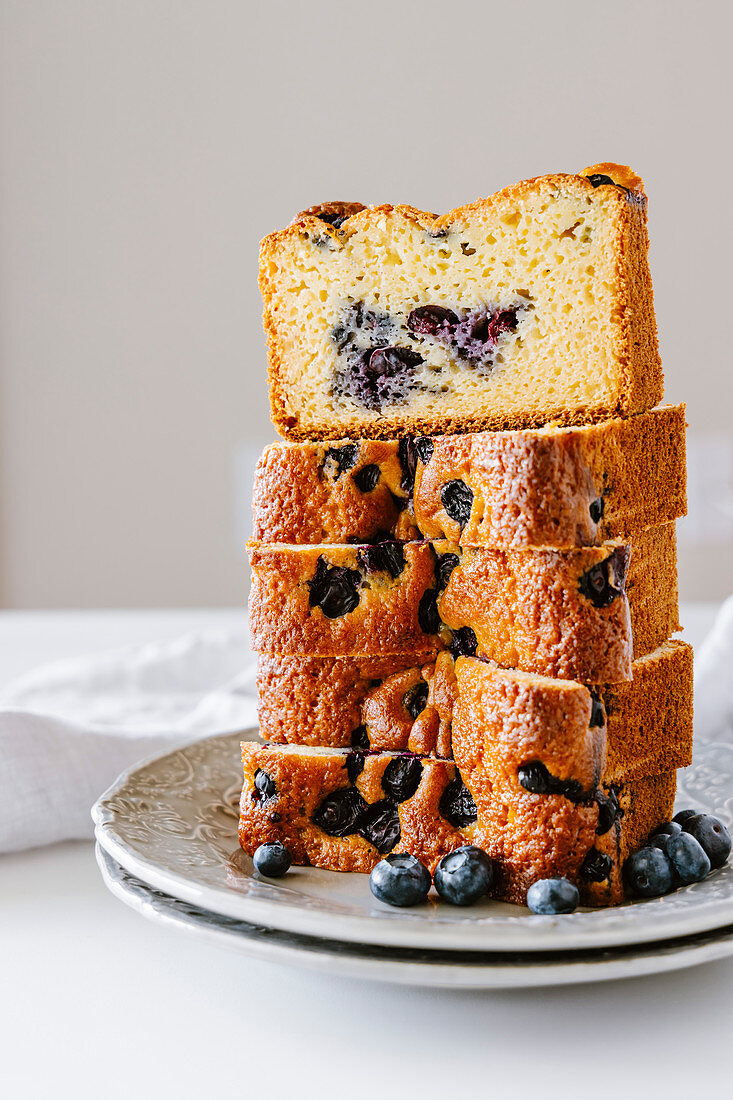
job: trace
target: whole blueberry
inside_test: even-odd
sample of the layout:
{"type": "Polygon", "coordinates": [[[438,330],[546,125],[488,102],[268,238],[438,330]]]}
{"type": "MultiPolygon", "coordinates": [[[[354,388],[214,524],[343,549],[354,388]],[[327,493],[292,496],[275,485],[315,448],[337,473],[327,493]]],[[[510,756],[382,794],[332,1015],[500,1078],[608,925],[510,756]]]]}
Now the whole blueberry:
{"type": "Polygon", "coordinates": [[[710,862],[712,868],[718,868],[726,862],[731,850],[731,836],[725,825],[712,815],[698,814],[686,818],[682,826],[685,833],[689,833],[702,847],[710,862]]]}
{"type": "Polygon", "coordinates": [[[527,905],[532,913],[545,915],[550,914],[565,914],[573,912],[579,904],[579,893],[575,885],[566,878],[559,877],[539,880],[531,885],[527,894],[527,905]]]}
{"type": "Polygon", "coordinates": [[[589,505],[589,511],[591,520],[596,524],[598,524],[603,516],[604,508],[604,502],[603,497],[598,497],[591,501],[589,505]]]}
{"type": "Polygon", "coordinates": [[[359,603],[359,590],[362,580],[359,571],[336,565],[330,565],[321,554],[318,559],[314,576],[307,582],[309,589],[309,607],[320,607],[326,617],[334,619],[354,611],[359,603]]]}
{"type": "Polygon", "coordinates": [[[368,842],[375,846],[378,852],[383,855],[393,850],[399,842],[401,835],[401,828],[397,806],[388,799],[383,799],[368,806],[361,818],[359,832],[368,842]]]}
{"type": "Polygon", "coordinates": [[[649,842],[653,844],[656,838],[660,836],[672,836],[682,831],[680,824],[674,821],[657,826],[649,835],[649,842]]]}
{"type": "Polygon", "coordinates": [[[386,767],[382,777],[382,787],[387,796],[395,802],[400,803],[412,798],[420,784],[422,776],[423,766],[420,760],[416,756],[400,755],[393,758],[386,767]]]}
{"type": "Polygon", "coordinates": [[[440,630],[441,622],[437,604],[437,590],[434,588],[427,588],[419,602],[418,607],[418,622],[422,631],[427,634],[436,634],[440,630]]]}
{"type": "Polygon", "coordinates": [[[376,486],[380,476],[380,469],[378,465],[374,464],[370,464],[363,467],[351,476],[358,489],[363,493],[371,492],[376,486]]]}
{"type": "Polygon", "coordinates": [[[370,890],[378,900],[393,906],[406,907],[418,904],[425,900],[431,885],[431,876],[426,867],[412,855],[399,853],[389,855],[375,866],[370,875],[370,890]]]}
{"type": "Polygon", "coordinates": [[[627,893],[632,896],[641,897],[657,897],[670,892],[674,882],[674,871],[666,854],[657,847],[646,846],[629,856],[623,865],[623,877],[627,893]]]}
{"type": "Polygon", "coordinates": [[[465,906],[471,905],[487,894],[493,879],[493,866],[487,854],[480,848],[467,845],[456,849],[441,859],[434,872],[434,883],[437,891],[444,900],[454,905],[465,906]]]}
{"type": "Polygon", "coordinates": [[[666,854],[682,884],[687,884],[700,881],[705,878],[711,868],[711,862],[701,845],[692,835],[685,831],[670,837],[667,845],[666,854]]]}
{"type": "Polygon", "coordinates": [[[698,811],[694,809],[684,809],[675,814],[672,820],[682,826],[687,819],[698,815],[698,811]]]}
{"type": "Polygon", "coordinates": [[[408,690],[403,697],[403,705],[408,714],[415,720],[425,708],[427,704],[429,692],[429,684],[425,681],[419,681],[408,690]]]}
{"type": "Polygon", "coordinates": [[[273,878],[282,877],[289,869],[293,860],[289,851],[280,841],[263,843],[254,851],[253,860],[255,870],[262,875],[273,878]]]}
{"type": "Polygon", "coordinates": [[[674,834],[657,832],[651,835],[647,841],[648,846],[654,847],[666,853],[669,841],[674,834]]]}

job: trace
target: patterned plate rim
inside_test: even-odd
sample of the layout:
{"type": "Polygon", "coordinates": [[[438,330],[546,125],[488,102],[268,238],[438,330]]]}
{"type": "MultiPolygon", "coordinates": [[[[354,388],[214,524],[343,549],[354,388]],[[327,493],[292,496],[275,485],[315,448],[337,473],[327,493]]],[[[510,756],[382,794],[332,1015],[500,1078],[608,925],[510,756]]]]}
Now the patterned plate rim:
{"type": "Polygon", "coordinates": [[[733,956],[733,926],[661,942],[599,950],[533,953],[501,952],[453,952],[377,947],[296,935],[223,917],[190,905],[158,891],[131,875],[97,844],[95,854],[105,885],[116,898],[149,920],[209,943],[253,958],[346,977],[441,989],[510,989],[577,984],[667,973],[733,956]]]}
{"type": "MultiPolygon", "coordinates": [[[[580,910],[568,917],[536,917],[523,908],[490,902],[469,910],[434,904],[409,910],[393,910],[370,897],[366,876],[348,876],[364,882],[354,902],[335,902],[317,896],[336,873],[309,868],[278,881],[260,879],[236,844],[236,811],[233,805],[238,787],[238,741],[257,736],[257,728],[201,739],[141,761],[123,773],[99,799],[92,810],[98,843],[126,870],[161,892],[221,915],[299,934],[382,945],[453,950],[563,950],[649,942],[703,931],[733,922],[733,866],[730,862],[706,880],[669,896],[610,909],[580,910]]],[[[733,824],[733,745],[696,741],[693,765],[679,774],[678,803],[692,804],[733,824]]]]}

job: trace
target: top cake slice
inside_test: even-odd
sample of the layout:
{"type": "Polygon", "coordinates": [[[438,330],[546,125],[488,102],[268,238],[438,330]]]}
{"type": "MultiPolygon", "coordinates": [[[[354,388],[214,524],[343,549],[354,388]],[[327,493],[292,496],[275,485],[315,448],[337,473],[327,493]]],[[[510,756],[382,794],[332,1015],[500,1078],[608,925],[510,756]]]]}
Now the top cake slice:
{"type": "Polygon", "coordinates": [[[439,217],[404,205],[364,207],[354,203],[329,203],[300,213],[288,227],[263,239],[260,255],[260,277],[268,351],[272,418],[282,435],[292,440],[395,436],[407,432],[427,434],[534,427],[550,422],[572,424],[645,411],[660,402],[663,386],[647,257],[646,199],[641,179],[626,167],[602,163],[575,175],[550,175],[526,181],[439,217]]]}

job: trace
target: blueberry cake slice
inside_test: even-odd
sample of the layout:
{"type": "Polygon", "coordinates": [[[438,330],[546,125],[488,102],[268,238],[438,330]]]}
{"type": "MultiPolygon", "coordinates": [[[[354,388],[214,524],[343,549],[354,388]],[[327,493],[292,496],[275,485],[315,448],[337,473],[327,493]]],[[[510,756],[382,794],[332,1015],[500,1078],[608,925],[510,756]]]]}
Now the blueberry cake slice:
{"type": "Polygon", "coordinates": [[[448,538],[462,545],[507,548],[550,547],[563,549],[628,537],[636,531],[678,519],[686,511],[685,406],[665,407],[632,417],[575,428],[554,428],[384,440],[366,439],[308,443],[275,443],[265,449],[256,472],[253,505],[256,540],[300,544],[367,542],[386,539],[448,538]]]}
{"type": "Polygon", "coordinates": [[[244,782],[240,805],[239,842],[251,855],[262,842],[281,841],[288,847],[296,864],[307,864],[332,870],[368,872],[388,852],[411,852],[432,870],[443,855],[464,843],[479,844],[498,862],[495,896],[522,903],[533,880],[562,874],[576,881],[585,904],[613,904],[624,900],[619,871],[625,856],[655,825],[669,818],[675,793],[675,772],[616,785],[597,781],[599,763],[590,745],[577,774],[556,785],[538,784],[537,776],[543,774],[537,760],[517,766],[516,746],[500,746],[492,760],[485,756],[466,779],[454,762],[404,753],[363,753],[357,750],[242,743],[244,782]]]}
{"type": "Polygon", "coordinates": [[[606,716],[606,774],[614,780],[635,779],[688,766],[692,755],[692,649],[680,640],[670,640],[651,653],[633,661],[633,681],[589,689],[576,682],[529,677],[471,657],[458,658],[461,676],[456,677],[456,663],[448,652],[385,659],[350,657],[291,657],[260,655],[258,669],[260,731],[265,740],[328,747],[351,747],[364,751],[406,751],[452,757],[451,737],[454,708],[460,693],[462,713],[487,713],[486,731],[494,730],[496,722],[514,722],[517,729],[536,720],[556,700],[595,698],[598,718],[606,716]]]}
{"type": "Polygon", "coordinates": [[[642,181],[627,167],[603,163],[576,175],[550,175],[523,182],[440,217],[403,205],[328,204],[300,213],[288,227],[267,237],[260,247],[260,278],[268,352],[272,418],[279,432],[291,440],[389,436],[529,427],[553,422],[571,424],[633,414],[656,406],[663,393],[647,253],[646,200],[642,181]]]}
{"type": "Polygon", "coordinates": [[[650,652],[678,628],[674,524],[636,534],[631,546],[614,542],[566,551],[499,551],[486,548],[461,548],[448,541],[399,543],[387,542],[371,546],[286,546],[258,543],[249,544],[253,576],[250,598],[250,628],[253,648],[256,652],[296,656],[375,656],[449,648],[454,654],[479,654],[507,667],[594,683],[629,680],[632,656],[650,652]]]}

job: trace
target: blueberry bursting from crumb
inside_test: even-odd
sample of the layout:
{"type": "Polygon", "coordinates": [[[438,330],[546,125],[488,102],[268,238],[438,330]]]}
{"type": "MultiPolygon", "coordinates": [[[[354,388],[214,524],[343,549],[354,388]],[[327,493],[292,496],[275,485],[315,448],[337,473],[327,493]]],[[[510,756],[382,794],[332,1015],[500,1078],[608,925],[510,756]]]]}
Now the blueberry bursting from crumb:
{"type": "Polygon", "coordinates": [[[326,617],[332,619],[340,617],[355,610],[359,603],[359,589],[361,585],[361,576],[358,571],[335,565],[329,565],[324,557],[319,556],[314,576],[307,582],[309,587],[309,606],[320,608],[326,617]]]}

